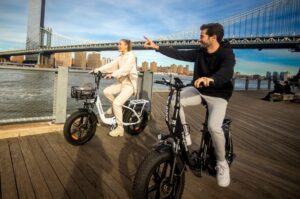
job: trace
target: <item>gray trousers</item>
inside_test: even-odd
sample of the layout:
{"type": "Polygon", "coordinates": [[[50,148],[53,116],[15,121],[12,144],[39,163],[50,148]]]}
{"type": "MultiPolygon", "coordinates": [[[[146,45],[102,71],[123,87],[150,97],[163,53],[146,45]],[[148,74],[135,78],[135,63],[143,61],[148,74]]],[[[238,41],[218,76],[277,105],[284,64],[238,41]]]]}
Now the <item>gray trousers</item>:
{"type": "MultiPolygon", "coordinates": [[[[208,119],[208,129],[211,135],[213,144],[215,149],[216,157],[218,161],[225,161],[225,138],[222,127],[223,121],[225,117],[228,102],[222,98],[214,97],[203,95],[194,87],[190,86],[191,87],[186,87],[182,89],[180,99],[180,116],[182,124],[187,124],[186,120],[185,115],[183,108],[189,106],[193,106],[201,104],[201,96],[205,99],[208,105],[209,116],[208,119]]],[[[172,104],[172,109],[174,106],[175,100],[173,97],[172,104]]]]}

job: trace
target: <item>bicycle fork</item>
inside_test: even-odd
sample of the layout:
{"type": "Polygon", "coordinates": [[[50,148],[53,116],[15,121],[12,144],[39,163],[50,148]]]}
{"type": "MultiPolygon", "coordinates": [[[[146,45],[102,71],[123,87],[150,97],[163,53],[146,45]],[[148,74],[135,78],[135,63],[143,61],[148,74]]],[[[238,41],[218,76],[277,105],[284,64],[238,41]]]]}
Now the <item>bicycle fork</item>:
{"type": "MultiPolygon", "coordinates": [[[[177,143],[173,142],[173,154],[174,158],[173,159],[173,163],[171,169],[170,185],[171,184],[173,184],[175,172],[176,166],[177,163],[178,165],[180,160],[178,161],[180,146],[180,140],[177,140],[177,143]]],[[[181,169],[179,176],[182,176],[182,174],[185,170],[185,163],[183,166],[179,165],[178,166],[179,169],[181,169]]]]}

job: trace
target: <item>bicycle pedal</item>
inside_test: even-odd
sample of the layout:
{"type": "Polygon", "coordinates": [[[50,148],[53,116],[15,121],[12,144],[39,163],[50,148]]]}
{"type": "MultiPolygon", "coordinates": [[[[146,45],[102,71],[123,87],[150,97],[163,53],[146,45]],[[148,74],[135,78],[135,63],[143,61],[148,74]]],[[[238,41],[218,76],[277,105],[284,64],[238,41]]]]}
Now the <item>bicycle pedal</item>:
{"type": "Polygon", "coordinates": [[[113,130],[117,128],[117,126],[115,125],[111,125],[110,128],[110,130],[113,130]]]}

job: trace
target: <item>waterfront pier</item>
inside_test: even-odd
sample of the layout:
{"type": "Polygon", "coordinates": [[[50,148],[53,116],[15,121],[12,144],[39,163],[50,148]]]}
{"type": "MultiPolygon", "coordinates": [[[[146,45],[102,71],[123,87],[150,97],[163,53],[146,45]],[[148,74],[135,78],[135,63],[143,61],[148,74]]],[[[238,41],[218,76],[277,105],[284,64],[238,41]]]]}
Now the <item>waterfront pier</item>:
{"type": "MultiPolygon", "coordinates": [[[[27,125],[35,130],[34,135],[15,136],[16,134],[0,139],[0,163],[1,194],[3,199],[24,198],[123,198],[130,198],[133,179],[138,166],[156,140],[157,133],[168,132],[163,120],[164,114],[164,109],[167,93],[163,92],[153,92],[152,118],[144,132],[138,136],[131,136],[127,134],[119,139],[108,136],[109,128],[105,126],[97,127],[96,136],[89,142],[82,146],[73,146],[67,143],[62,134],[62,125],[49,130],[41,129],[45,125],[32,123],[27,125]],[[40,127],[42,134],[37,134],[40,127]]],[[[234,146],[234,151],[237,156],[231,168],[231,185],[227,188],[221,188],[217,186],[216,179],[207,175],[201,178],[195,177],[189,170],[186,174],[186,181],[183,198],[286,198],[299,198],[300,176],[300,139],[299,135],[300,129],[299,123],[300,119],[300,104],[295,103],[271,102],[260,100],[268,91],[236,91],[229,104],[227,116],[233,120],[232,127],[234,146]]],[[[191,126],[193,143],[192,148],[196,148],[200,141],[200,135],[201,124],[204,119],[204,107],[187,107],[187,119],[191,126]]],[[[26,128],[26,124],[18,126],[0,126],[0,137],[5,131],[6,127],[11,131],[21,131],[26,128]]]]}

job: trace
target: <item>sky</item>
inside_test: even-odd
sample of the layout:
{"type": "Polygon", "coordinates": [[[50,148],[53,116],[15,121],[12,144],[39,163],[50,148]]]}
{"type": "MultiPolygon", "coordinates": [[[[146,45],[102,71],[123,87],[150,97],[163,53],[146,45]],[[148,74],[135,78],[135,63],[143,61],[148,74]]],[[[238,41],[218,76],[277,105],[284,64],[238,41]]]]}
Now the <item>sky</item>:
{"type": "MultiPolygon", "coordinates": [[[[233,0],[229,1],[221,0],[91,0],[87,1],[77,0],[46,0],[45,23],[45,27],[51,27],[55,32],[65,36],[79,40],[106,41],[117,41],[122,38],[134,40],[142,40],[144,35],[150,38],[157,38],[192,29],[199,29],[201,24],[206,23],[220,21],[234,15],[242,13],[267,3],[271,0],[233,0]]],[[[234,70],[246,74],[258,74],[265,75],[267,71],[288,71],[292,74],[296,74],[300,67],[300,53],[294,53],[287,50],[265,50],[259,51],[255,49],[247,50],[234,50],[237,62],[234,70]]],[[[28,0],[0,0],[0,51],[15,49],[24,49],[27,30],[28,0]]],[[[167,66],[173,64],[190,65],[189,69],[193,69],[193,63],[177,61],[150,50],[141,50],[139,51],[134,51],[138,59],[138,66],[143,61],[156,61],[158,65],[167,66]]],[[[100,56],[114,58],[118,56],[118,51],[103,51],[100,56]]]]}

